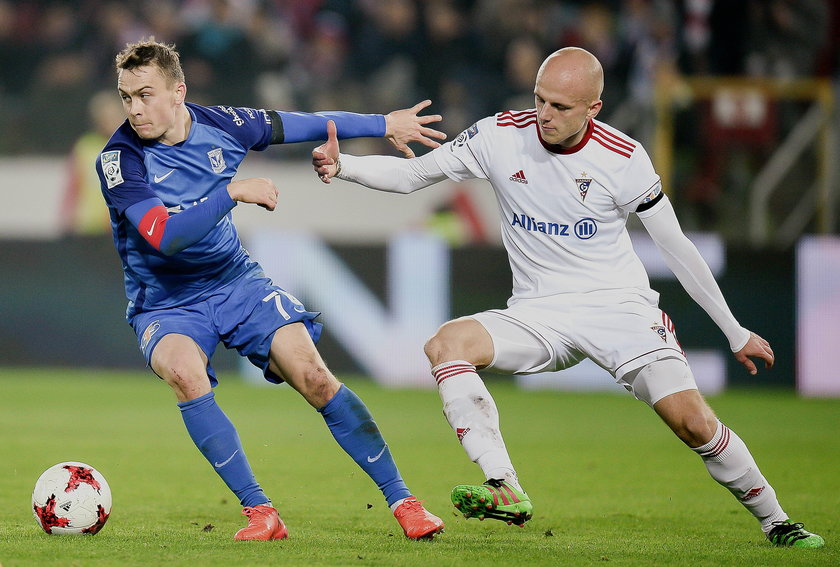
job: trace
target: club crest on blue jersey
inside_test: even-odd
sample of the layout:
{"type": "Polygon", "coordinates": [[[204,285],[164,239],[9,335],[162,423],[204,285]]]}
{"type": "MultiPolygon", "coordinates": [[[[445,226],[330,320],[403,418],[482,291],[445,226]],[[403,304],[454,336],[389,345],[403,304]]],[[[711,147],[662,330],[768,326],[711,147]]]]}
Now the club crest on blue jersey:
{"type": "Polygon", "coordinates": [[[584,171],[581,175],[581,178],[576,178],[575,181],[578,189],[581,196],[582,200],[585,200],[587,194],[592,181],[584,171]]]}
{"type": "Polygon", "coordinates": [[[160,327],[159,321],[155,320],[147,326],[143,333],[141,340],[140,347],[141,351],[145,352],[145,349],[148,345],[152,337],[155,333],[160,327]]]}
{"type": "Polygon", "coordinates": [[[117,185],[121,184],[124,180],[121,173],[120,156],[120,150],[102,152],[100,155],[100,161],[103,173],[108,189],[111,189],[117,185]]]}
{"type": "Polygon", "coordinates": [[[213,172],[218,174],[223,172],[226,167],[225,158],[224,160],[223,152],[221,148],[215,148],[207,153],[210,163],[213,172]]]}

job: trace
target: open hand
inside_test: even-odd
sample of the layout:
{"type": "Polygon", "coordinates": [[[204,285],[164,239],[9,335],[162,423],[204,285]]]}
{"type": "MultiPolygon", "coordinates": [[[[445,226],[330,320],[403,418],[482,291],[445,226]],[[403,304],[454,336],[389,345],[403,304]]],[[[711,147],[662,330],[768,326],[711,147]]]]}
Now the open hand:
{"type": "Polygon", "coordinates": [[[446,140],[446,134],[425,126],[430,123],[442,121],[441,115],[432,115],[418,116],[419,112],[432,104],[431,100],[425,100],[408,109],[397,110],[385,115],[386,125],[385,137],[407,158],[415,157],[414,152],[408,146],[408,142],[419,142],[431,148],[438,148],[441,144],[433,139],[446,140]]]}

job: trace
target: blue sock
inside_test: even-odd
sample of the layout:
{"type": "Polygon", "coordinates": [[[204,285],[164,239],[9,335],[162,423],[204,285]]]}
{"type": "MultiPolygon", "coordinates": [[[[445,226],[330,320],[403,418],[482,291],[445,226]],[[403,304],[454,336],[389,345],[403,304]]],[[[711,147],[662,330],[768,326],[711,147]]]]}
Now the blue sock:
{"type": "Polygon", "coordinates": [[[389,506],[395,502],[411,495],[398,470],[390,451],[368,409],[359,397],[343,384],[333,398],[322,408],[318,410],[322,415],[337,442],[372,479],[382,492],[389,506]]]}
{"type": "Polygon", "coordinates": [[[251,468],[243,451],[238,434],[233,424],[216,403],[213,391],[190,401],[178,403],[186,427],[193,441],[217,473],[237,496],[243,506],[255,506],[269,501],[256,481],[251,468]]]}

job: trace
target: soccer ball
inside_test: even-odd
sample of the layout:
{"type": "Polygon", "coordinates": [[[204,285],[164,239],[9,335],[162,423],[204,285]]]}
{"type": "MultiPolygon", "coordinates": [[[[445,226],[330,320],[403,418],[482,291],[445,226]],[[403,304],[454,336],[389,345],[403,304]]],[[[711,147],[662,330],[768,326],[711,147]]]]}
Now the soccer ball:
{"type": "Polygon", "coordinates": [[[47,469],[37,480],[32,495],[32,503],[35,520],[47,534],[96,534],[103,527],[111,512],[112,500],[110,488],[102,474],[89,465],[79,462],[62,462],[47,469]]]}

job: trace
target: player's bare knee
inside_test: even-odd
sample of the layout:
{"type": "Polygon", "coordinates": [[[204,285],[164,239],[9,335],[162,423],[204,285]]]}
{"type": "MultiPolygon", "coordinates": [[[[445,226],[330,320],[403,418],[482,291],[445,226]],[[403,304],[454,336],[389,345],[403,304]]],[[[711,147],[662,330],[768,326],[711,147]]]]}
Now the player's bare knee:
{"type": "Polygon", "coordinates": [[[341,384],[323,365],[312,365],[304,370],[299,385],[299,390],[309,404],[316,408],[321,408],[329,402],[338,390],[341,384]]]}
{"type": "Polygon", "coordinates": [[[211,390],[210,385],[209,378],[206,373],[198,374],[193,371],[186,365],[169,364],[162,373],[158,372],[175,393],[179,401],[185,401],[197,398],[211,390]]]}
{"type": "Polygon", "coordinates": [[[712,424],[704,413],[693,413],[684,416],[675,432],[684,443],[690,447],[698,447],[707,443],[713,436],[716,430],[717,424],[716,419],[712,424]]]}
{"type": "Polygon", "coordinates": [[[439,335],[436,333],[425,342],[424,347],[424,352],[433,367],[441,362],[443,350],[445,346],[444,342],[439,335]]]}
{"type": "Polygon", "coordinates": [[[701,403],[683,406],[678,414],[669,419],[669,424],[676,435],[689,447],[698,447],[706,444],[713,438],[718,426],[718,421],[714,414],[700,397],[701,403]]]}
{"type": "Polygon", "coordinates": [[[443,324],[432,337],[427,340],[424,346],[424,351],[432,366],[452,360],[466,360],[472,362],[468,351],[470,334],[464,319],[457,319],[443,324]]]}

